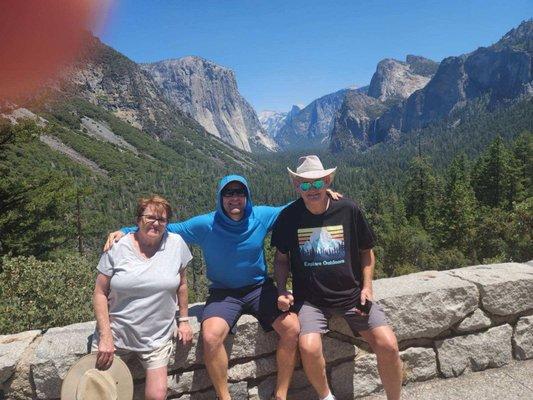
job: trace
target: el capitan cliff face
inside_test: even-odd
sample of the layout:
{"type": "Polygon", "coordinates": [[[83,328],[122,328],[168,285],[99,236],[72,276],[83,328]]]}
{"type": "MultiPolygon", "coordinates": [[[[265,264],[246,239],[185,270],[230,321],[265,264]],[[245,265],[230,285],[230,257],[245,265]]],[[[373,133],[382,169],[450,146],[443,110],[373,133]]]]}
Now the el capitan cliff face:
{"type": "Polygon", "coordinates": [[[190,116],[206,129],[211,134],[246,151],[263,148],[263,150],[276,150],[276,145],[268,136],[262,128],[255,112],[246,100],[239,93],[233,71],[201,58],[189,56],[184,58],[167,60],[142,65],[143,69],[151,76],[168,101],[176,107],[190,116]]]}

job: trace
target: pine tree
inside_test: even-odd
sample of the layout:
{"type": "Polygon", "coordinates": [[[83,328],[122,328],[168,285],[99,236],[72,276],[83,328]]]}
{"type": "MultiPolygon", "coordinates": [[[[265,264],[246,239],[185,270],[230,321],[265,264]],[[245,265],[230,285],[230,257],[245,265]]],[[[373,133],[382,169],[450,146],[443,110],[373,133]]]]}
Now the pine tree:
{"type": "Polygon", "coordinates": [[[513,169],[513,157],[505,145],[501,137],[497,137],[489,146],[479,159],[474,169],[473,178],[473,186],[476,197],[481,204],[492,208],[499,207],[510,210],[517,192],[516,183],[513,178],[516,173],[513,169]]]}
{"type": "Polygon", "coordinates": [[[533,175],[533,134],[530,132],[523,132],[514,142],[512,148],[512,152],[516,162],[516,173],[517,185],[519,188],[517,195],[517,201],[521,201],[528,197],[533,196],[533,187],[532,183],[533,175]]]}
{"type": "Polygon", "coordinates": [[[433,221],[435,209],[437,182],[432,170],[431,166],[425,158],[415,157],[411,162],[409,168],[405,192],[406,214],[408,218],[416,217],[427,231],[433,221]]]}
{"type": "Polygon", "coordinates": [[[439,235],[445,248],[456,248],[465,254],[472,253],[471,243],[475,233],[475,221],[476,199],[470,181],[466,156],[462,154],[455,158],[447,171],[446,178],[445,189],[439,214],[440,216],[439,235]]]}

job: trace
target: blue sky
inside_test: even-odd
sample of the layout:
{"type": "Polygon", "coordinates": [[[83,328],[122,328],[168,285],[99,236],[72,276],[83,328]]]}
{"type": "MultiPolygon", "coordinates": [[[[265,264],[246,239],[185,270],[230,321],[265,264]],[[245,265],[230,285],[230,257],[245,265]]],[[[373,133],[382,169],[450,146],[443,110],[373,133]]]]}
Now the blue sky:
{"type": "Polygon", "coordinates": [[[138,62],[148,62],[191,55],[201,56],[235,71],[240,92],[258,112],[266,109],[282,111],[289,110],[292,104],[307,104],[318,97],[352,85],[362,86],[368,84],[378,62],[384,58],[404,59],[407,54],[421,55],[438,61],[447,56],[458,55],[495,42],[509,30],[533,15],[533,0],[484,1],[474,0],[409,1],[405,0],[370,0],[364,1],[328,0],[116,0],[107,17],[107,23],[98,35],[104,42],[138,62]]]}

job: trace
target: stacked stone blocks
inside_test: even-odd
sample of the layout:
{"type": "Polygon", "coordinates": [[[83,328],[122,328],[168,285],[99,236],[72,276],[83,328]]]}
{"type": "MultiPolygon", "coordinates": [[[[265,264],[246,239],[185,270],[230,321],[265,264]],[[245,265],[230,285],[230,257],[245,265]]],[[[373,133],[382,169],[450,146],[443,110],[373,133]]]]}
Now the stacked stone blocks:
{"type": "MultiPolygon", "coordinates": [[[[522,360],[533,358],[533,264],[507,263],[475,266],[445,271],[429,271],[393,278],[378,280],[374,283],[375,300],[384,310],[398,338],[404,367],[404,383],[454,377],[463,374],[506,365],[513,359],[522,360]]],[[[10,335],[0,336],[0,399],[59,399],[62,380],[72,364],[88,351],[95,322],[87,322],[49,330],[45,332],[33,331],[10,335]]],[[[275,354],[277,339],[275,332],[264,333],[253,317],[243,316],[238,323],[236,333],[225,342],[230,359],[229,378],[233,399],[269,399],[275,386],[276,374],[275,354]]],[[[331,332],[324,337],[324,348],[327,364],[327,372],[333,391],[339,399],[353,399],[379,391],[381,387],[375,356],[361,339],[353,337],[344,320],[337,318],[330,322],[331,332]]],[[[199,319],[202,304],[190,306],[194,336],[192,346],[177,345],[176,352],[169,365],[168,397],[178,399],[214,399],[215,395],[203,362],[199,319]]],[[[317,398],[298,361],[289,395],[289,399],[300,400],[317,398]]],[[[144,374],[139,365],[134,362],[130,365],[135,381],[135,398],[142,399],[144,374]]]]}

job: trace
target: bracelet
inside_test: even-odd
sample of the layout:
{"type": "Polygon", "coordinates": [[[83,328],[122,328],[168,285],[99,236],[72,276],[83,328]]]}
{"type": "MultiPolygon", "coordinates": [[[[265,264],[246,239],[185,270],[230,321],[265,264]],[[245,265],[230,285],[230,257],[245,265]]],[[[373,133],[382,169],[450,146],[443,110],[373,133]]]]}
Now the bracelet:
{"type": "Polygon", "coordinates": [[[178,320],[178,322],[189,322],[189,317],[179,317],[178,320]]]}

